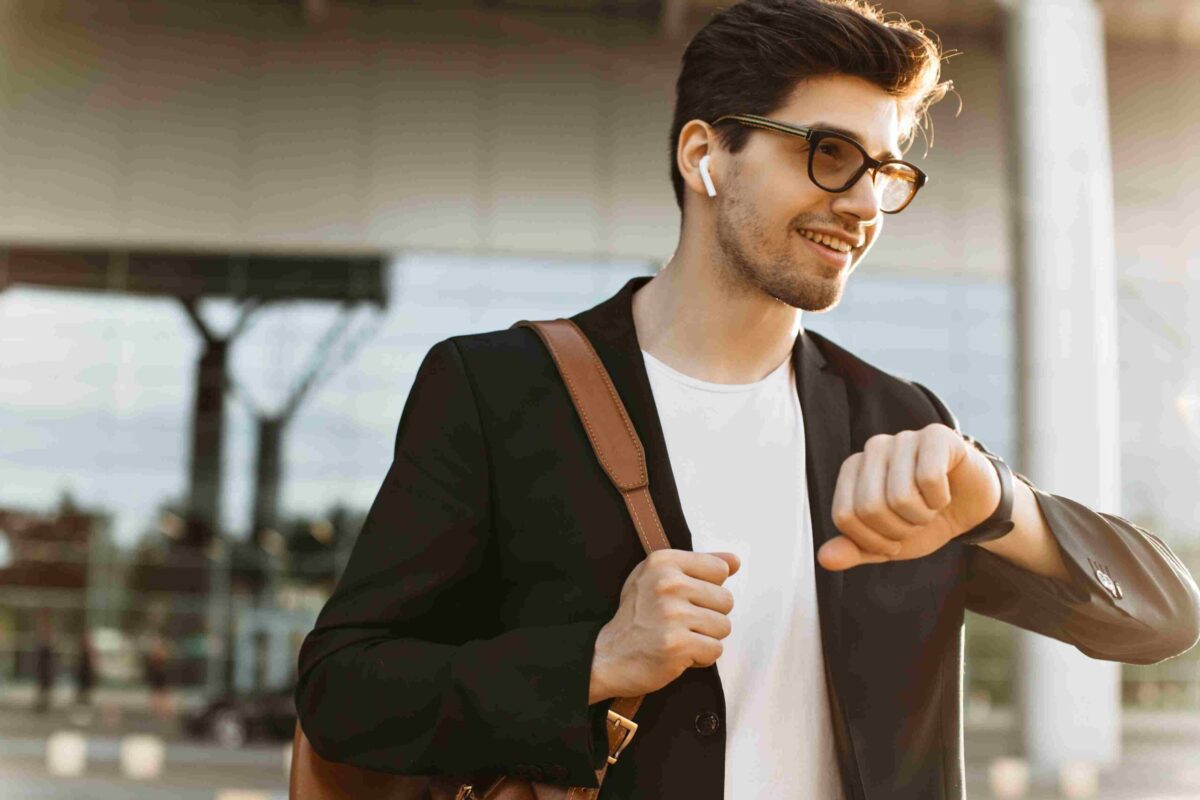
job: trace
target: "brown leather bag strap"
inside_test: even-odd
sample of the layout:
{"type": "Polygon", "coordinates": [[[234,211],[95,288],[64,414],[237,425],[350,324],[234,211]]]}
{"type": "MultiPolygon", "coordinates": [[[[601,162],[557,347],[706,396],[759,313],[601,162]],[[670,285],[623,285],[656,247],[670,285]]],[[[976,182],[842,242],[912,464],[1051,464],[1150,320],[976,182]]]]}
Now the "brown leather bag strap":
{"type": "MultiPolygon", "coordinates": [[[[560,373],[601,465],[624,498],[638,535],[648,555],[655,550],[671,548],[649,492],[644,448],[606,369],[586,336],[572,320],[560,318],[555,320],[537,321],[522,320],[512,325],[532,328],[544,342],[560,373]]],[[[632,738],[638,726],[631,721],[645,696],[615,699],[610,708],[608,732],[609,754],[605,764],[596,774],[601,783],[605,772],[632,738]]],[[[599,790],[575,787],[567,795],[567,800],[593,798],[599,790]]]]}
{"type": "Polygon", "coordinates": [[[670,546],[649,493],[645,451],[625,408],[603,364],[585,335],[572,320],[562,318],[548,321],[520,321],[512,325],[532,328],[544,342],[559,371],[599,461],[612,482],[624,496],[637,532],[647,553],[670,546]]]}

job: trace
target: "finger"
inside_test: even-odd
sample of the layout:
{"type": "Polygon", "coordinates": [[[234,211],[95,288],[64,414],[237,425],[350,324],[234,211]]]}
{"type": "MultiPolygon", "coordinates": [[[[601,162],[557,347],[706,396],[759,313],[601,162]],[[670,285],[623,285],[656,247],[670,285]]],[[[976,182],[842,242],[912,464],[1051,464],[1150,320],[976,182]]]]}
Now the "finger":
{"type": "Polygon", "coordinates": [[[725,559],[713,552],[699,552],[675,550],[678,567],[684,574],[692,578],[710,583],[719,585],[735,572],[725,559]]]}
{"type": "Polygon", "coordinates": [[[956,434],[951,438],[934,431],[931,426],[922,430],[916,455],[914,480],[927,505],[936,512],[946,507],[951,501],[949,475],[950,465],[956,454],[954,450],[954,438],[959,438],[962,446],[967,447],[966,443],[956,434]]]}
{"type": "Polygon", "coordinates": [[[929,507],[915,482],[916,460],[920,443],[920,433],[910,430],[897,433],[894,438],[890,463],[886,479],[886,494],[888,506],[899,516],[911,525],[923,526],[937,516],[937,511],[929,507]]]}
{"type": "MultiPolygon", "coordinates": [[[[911,524],[890,507],[887,494],[888,473],[895,467],[892,461],[895,437],[888,435],[880,435],[869,438],[863,450],[864,460],[856,483],[854,510],[858,519],[866,529],[892,542],[898,542],[918,532],[920,527],[911,524]]],[[[889,553],[896,549],[892,547],[883,550],[868,546],[864,548],[874,552],[889,553]]]]}
{"type": "Polygon", "coordinates": [[[726,614],[733,609],[734,602],[733,593],[728,589],[708,582],[694,582],[684,596],[695,606],[709,609],[726,614]]]}
{"type": "Polygon", "coordinates": [[[844,536],[837,536],[825,542],[819,549],[817,555],[818,563],[827,570],[834,571],[841,571],[865,564],[874,563],[883,563],[891,560],[887,557],[863,552],[851,539],[844,536]]]}
{"type": "Polygon", "coordinates": [[[875,531],[859,517],[857,503],[858,485],[862,478],[861,471],[866,452],[852,454],[843,462],[835,489],[832,507],[832,518],[839,531],[852,539],[859,549],[873,554],[892,555],[899,552],[900,544],[881,535],[875,531]]]}
{"type": "Polygon", "coordinates": [[[717,639],[723,639],[731,633],[731,622],[727,614],[702,608],[695,608],[688,623],[688,630],[717,639]]]}

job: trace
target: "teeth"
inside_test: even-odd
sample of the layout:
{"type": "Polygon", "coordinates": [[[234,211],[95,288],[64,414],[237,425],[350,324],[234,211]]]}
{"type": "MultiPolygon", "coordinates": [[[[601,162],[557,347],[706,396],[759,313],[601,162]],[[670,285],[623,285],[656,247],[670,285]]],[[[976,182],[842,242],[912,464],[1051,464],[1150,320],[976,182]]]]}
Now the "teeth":
{"type": "Polygon", "coordinates": [[[807,238],[827,246],[842,253],[848,252],[852,249],[850,245],[841,240],[833,238],[823,234],[818,234],[805,230],[801,230],[800,233],[807,238]]]}

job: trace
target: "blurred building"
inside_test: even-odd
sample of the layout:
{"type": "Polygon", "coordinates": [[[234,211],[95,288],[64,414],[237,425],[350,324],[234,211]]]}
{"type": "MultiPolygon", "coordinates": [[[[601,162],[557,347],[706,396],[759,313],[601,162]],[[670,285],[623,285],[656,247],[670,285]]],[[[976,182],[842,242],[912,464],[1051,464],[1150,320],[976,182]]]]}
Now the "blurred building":
{"type": "MultiPolygon", "coordinates": [[[[633,275],[652,273],[672,255],[679,228],[669,177],[668,135],[679,56],[693,31],[721,4],[715,0],[203,0],[0,0],[0,461],[0,505],[55,518],[64,489],[109,522],[100,579],[35,589],[130,635],[148,620],[189,614],[175,653],[180,677],[195,687],[216,667],[238,688],[286,682],[296,636],[331,587],[390,462],[396,426],[416,368],[429,346],[448,335],[504,328],[517,319],[569,315],[608,296],[633,275]],[[180,550],[175,540],[200,505],[225,548],[180,550]],[[197,433],[203,407],[222,421],[197,433]],[[296,271],[294,260],[334,268],[296,271]],[[167,507],[184,526],[161,525],[167,507]],[[158,582],[138,583],[154,563],[158,582]]],[[[1013,189],[1014,143],[1024,141],[1006,100],[1019,69],[1005,49],[1006,21],[1021,0],[895,0],[881,5],[925,24],[952,54],[942,68],[956,90],[932,110],[932,143],[919,136],[907,154],[932,177],[915,204],[893,219],[852,279],[841,306],[803,321],[874,363],[928,385],[948,401],[965,429],[1011,461],[1019,452],[1014,230],[1021,210],[1013,189]]],[[[1094,76],[1108,101],[1119,335],[1120,485],[1112,510],[1147,526],[1193,563],[1200,564],[1200,358],[1200,0],[1072,1],[1104,12],[1103,68],[1094,76]]],[[[968,673],[975,699],[1008,702],[1014,677],[1011,629],[971,618],[968,673]]],[[[1126,682],[1181,686],[1177,701],[1200,709],[1199,661],[1193,655],[1170,666],[1125,669],[1126,682]]],[[[1065,124],[1047,147],[1078,163],[1094,130],[1065,124]]],[[[3,584],[0,626],[44,596],[3,584]]],[[[1130,687],[1126,698],[1164,704],[1166,694],[1130,687]]]]}
{"type": "Polygon", "coordinates": [[[107,538],[108,519],[105,515],[76,507],[69,497],[64,497],[57,509],[47,512],[0,507],[0,533],[7,555],[0,563],[0,657],[10,662],[12,668],[3,670],[19,678],[30,678],[34,671],[34,647],[40,619],[44,620],[58,648],[73,652],[79,636],[87,624],[89,579],[93,543],[101,550],[107,538]]]}

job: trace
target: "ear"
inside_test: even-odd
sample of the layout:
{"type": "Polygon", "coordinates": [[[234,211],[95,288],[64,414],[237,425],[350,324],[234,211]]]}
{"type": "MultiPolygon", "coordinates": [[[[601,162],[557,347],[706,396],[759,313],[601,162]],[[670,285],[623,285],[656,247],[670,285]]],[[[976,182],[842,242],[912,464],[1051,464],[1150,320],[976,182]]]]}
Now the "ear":
{"type": "Polygon", "coordinates": [[[714,161],[719,149],[711,127],[701,120],[695,119],[685,124],[681,130],[677,152],[677,166],[688,189],[698,193],[703,192],[710,197],[716,196],[713,173],[720,171],[714,161]]]}

